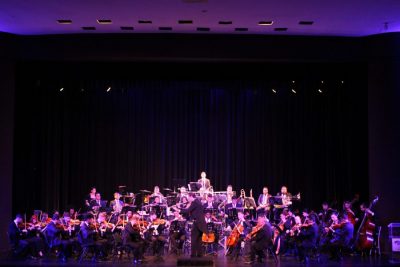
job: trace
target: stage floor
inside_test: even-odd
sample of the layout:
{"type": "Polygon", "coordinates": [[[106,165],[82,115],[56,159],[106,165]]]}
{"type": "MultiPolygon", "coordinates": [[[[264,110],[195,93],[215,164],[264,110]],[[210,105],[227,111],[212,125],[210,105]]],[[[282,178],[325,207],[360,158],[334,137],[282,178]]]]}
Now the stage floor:
{"type": "MultiPolygon", "coordinates": [[[[319,262],[315,259],[311,259],[308,264],[303,264],[299,262],[293,257],[280,257],[277,264],[271,256],[263,263],[256,263],[252,265],[248,265],[244,264],[244,260],[240,258],[236,261],[229,260],[223,255],[221,254],[217,256],[205,256],[204,258],[213,260],[213,266],[226,266],[230,267],[243,266],[277,266],[281,267],[298,266],[354,266],[358,267],[365,266],[400,266],[400,261],[395,263],[387,256],[375,257],[345,256],[342,262],[337,262],[329,261],[326,257],[321,257],[319,262]]],[[[93,263],[89,260],[91,259],[85,260],[81,263],[77,263],[75,259],[71,259],[66,263],[59,262],[55,259],[25,260],[11,260],[6,258],[0,259],[0,266],[44,266],[48,267],[57,266],[89,266],[87,265],[96,266],[146,266],[163,266],[167,267],[172,266],[177,266],[178,257],[170,255],[165,257],[163,262],[157,262],[153,257],[149,256],[146,263],[138,264],[135,265],[127,259],[99,262],[93,263]]],[[[188,259],[188,257],[183,257],[182,255],[181,259],[188,259]]],[[[193,266],[200,266],[198,265],[190,265],[193,266]]]]}

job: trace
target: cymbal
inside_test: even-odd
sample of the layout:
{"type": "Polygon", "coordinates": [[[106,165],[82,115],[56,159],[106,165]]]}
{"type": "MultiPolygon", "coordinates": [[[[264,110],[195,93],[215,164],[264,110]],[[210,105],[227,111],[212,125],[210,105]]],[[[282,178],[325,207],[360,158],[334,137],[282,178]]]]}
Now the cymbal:
{"type": "Polygon", "coordinates": [[[172,191],[172,189],[167,188],[163,188],[164,191],[172,191]]]}
{"type": "Polygon", "coordinates": [[[167,196],[164,198],[176,198],[176,196],[167,196]]]}
{"type": "Polygon", "coordinates": [[[139,190],[140,192],[147,193],[151,193],[151,191],[145,190],[139,190]]]}

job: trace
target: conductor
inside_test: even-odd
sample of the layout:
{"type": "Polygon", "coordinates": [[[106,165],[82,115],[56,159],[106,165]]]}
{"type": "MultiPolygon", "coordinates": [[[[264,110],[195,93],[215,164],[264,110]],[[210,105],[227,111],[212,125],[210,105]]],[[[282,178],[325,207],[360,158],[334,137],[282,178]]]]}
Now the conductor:
{"type": "Polygon", "coordinates": [[[200,200],[196,198],[196,194],[192,192],[188,194],[188,199],[191,205],[187,209],[187,211],[190,215],[190,217],[193,221],[193,225],[191,233],[191,257],[202,257],[203,253],[202,246],[202,234],[207,232],[207,228],[205,220],[204,209],[202,204],[200,200]]]}

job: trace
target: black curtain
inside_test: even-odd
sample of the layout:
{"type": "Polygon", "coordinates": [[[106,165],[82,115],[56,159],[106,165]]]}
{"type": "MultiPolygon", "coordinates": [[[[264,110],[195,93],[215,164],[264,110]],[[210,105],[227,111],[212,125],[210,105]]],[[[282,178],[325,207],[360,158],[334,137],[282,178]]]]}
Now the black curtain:
{"type": "Polygon", "coordinates": [[[256,198],[264,186],[268,186],[272,194],[277,193],[282,185],[287,185],[292,195],[301,192],[302,198],[300,206],[318,209],[323,200],[333,202],[351,198],[357,191],[368,200],[367,97],[365,81],[358,71],[349,66],[301,65],[264,70],[260,76],[260,65],[226,64],[221,72],[221,66],[205,65],[208,70],[200,75],[187,75],[188,71],[194,69],[191,64],[171,65],[170,70],[178,70],[179,75],[161,75],[166,65],[148,64],[151,74],[136,67],[123,68],[105,64],[101,68],[96,64],[90,65],[98,71],[88,71],[88,66],[72,65],[61,71],[57,64],[29,63],[20,68],[19,75],[16,108],[16,129],[13,192],[13,212],[29,212],[34,209],[53,210],[66,208],[69,204],[80,207],[91,186],[95,186],[105,199],[111,199],[118,185],[126,185],[129,191],[136,192],[141,189],[151,190],[156,185],[173,189],[181,179],[187,183],[198,179],[201,171],[206,170],[215,190],[223,190],[231,183],[236,191],[252,189],[256,198]],[[123,70],[125,75],[106,75],[123,70]],[[254,70],[253,75],[242,75],[248,70],[254,70]]]}

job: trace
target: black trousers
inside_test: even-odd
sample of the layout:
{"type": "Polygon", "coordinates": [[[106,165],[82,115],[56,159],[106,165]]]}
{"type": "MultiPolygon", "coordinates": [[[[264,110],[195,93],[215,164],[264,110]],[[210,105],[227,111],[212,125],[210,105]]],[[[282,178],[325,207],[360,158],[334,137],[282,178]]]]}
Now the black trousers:
{"type": "Polygon", "coordinates": [[[206,225],[202,225],[196,222],[194,222],[193,225],[191,232],[191,255],[194,256],[201,256],[203,255],[202,242],[202,235],[203,233],[207,233],[206,225]]]}

